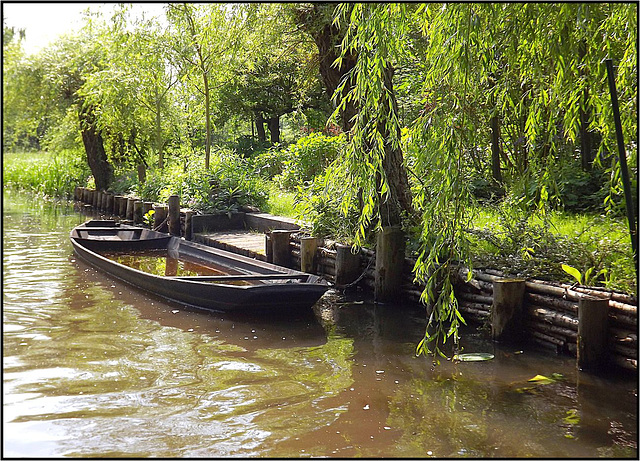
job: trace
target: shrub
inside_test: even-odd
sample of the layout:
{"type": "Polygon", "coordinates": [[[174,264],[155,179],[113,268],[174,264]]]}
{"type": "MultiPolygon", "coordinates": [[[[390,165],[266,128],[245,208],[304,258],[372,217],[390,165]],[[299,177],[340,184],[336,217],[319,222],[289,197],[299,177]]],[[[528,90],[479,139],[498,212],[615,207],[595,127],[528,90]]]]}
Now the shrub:
{"type": "Polygon", "coordinates": [[[266,206],[268,195],[268,188],[262,180],[252,175],[247,161],[230,151],[219,150],[217,154],[211,157],[210,169],[206,170],[201,166],[192,166],[186,171],[179,165],[169,166],[162,170],[155,169],[148,171],[146,183],[136,185],[135,193],[145,200],[165,202],[170,195],[178,194],[183,204],[200,213],[226,213],[239,210],[248,206],[262,208],[266,206]]]}
{"type": "Polygon", "coordinates": [[[299,139],[296,143],[287,147],[283,153],[284,161],[282,165],[282,173],[273,179],[282,187],[286,189],[292,190],[307,181],[311,181],[314,177],[318,175],[337,158],[340,151],[344,148],[345,142],[345,135],[333,136],[328,136],[321,133],[313,133],[299,139]]]}
{"type": "Polygon", "coordinates": [[[356,200],[351,196],[350,205],[345,211],[342,206],[344,194],[349,192],[344,189],[345,171],[335,166],[330,166],[312,181],[297,188],[294,206],[297,218],[310,225],[310,231],[313,236],[325,238],[331,238],[346,243],[352,242],[359,225],[358,220],[360,214],[355,204],[356,200]]]}

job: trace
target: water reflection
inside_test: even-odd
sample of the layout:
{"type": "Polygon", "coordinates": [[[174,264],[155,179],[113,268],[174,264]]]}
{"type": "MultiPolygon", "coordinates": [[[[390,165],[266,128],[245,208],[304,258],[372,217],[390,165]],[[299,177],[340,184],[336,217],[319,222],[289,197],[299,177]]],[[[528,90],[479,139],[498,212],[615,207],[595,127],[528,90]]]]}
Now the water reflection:
{"type": "Polygon", "coordinates": [[[70,228],[86,219],[64,204],[41,207],[36,201],[5,196],[3,223],[3,290],[4,448],[6,456],[169,457],[221,457],[226,456],[449,457],[472,456],[592,457],[597,456],[633,457],[637,456],[637,384],[631,380],[599,378],[577,373],[572,359],[540,355],[532,350],[518,351],[489,342],[472,329],[463,335],[465,351],[489,351],[497,356],[492,362],[456,364],[445,362],[436,367],[412,354],[424,327],[424,315],[413,307],[375,305],[346,299],[334,293],[324,298],[308,316],[269,319],[240,315],[211,314],[154,298],[102,274],[74,258],[67,236],[70,228]],[[538,374],[549,376],[557,371],[564,379],[528,390],[528,379],[538,374]]]}

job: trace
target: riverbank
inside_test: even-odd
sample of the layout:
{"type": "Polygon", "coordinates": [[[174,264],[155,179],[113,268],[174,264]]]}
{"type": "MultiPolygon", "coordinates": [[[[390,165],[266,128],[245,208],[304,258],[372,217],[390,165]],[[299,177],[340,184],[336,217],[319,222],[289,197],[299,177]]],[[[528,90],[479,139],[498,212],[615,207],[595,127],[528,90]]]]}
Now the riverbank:
{"type": "MultiPolygon", "coordinates": [[[[573,356],[586,368],[604,369],[611,365],[637,372],[638,348],[637,336],[638,320],[638,301],[635,295],[613,290],[524,277],[516,273],[506,273],[490,268],[473,268],[472,277],[467,276],[467,268],[461,267],[454,289],[460,310],[464,318],[489,328],[495,340],[517,336],[520,341],[537,343],[557,353],[573,356]],[[595,308],[585,306],[592,300],[601,300],[606,322],[598,321],[598,334],[592,335],[593,328],[583,314],[595,308]],[[593,348],[601,352],[593,363],[583,364],[585,352],[579,352],[586,343],[594,344],[593,348]],[[502,291],[505,282],[520,285],[518,293],[498,298],[495,292],[502,291]]],[[[152,226],[159,227],[167,215],[171,232],[199,242],[244,254],[244,249],[227,245],[208,234],[214,231],[221,231],[242,233],[249,229],[265,234],[265,261],[324,276],[341,289],[360,289],[370,293],[375,292],[376,280],[383,278],[375,251],[363,248],[356,253],[349,246],[325,239],[308,238],[291,220],[271,216],[267,219],[253,213],[194,217],[190,210],[180,209],[179,202],[173,201],[174,205],[154,204],[156,221],[152,226]]],[[[78,187],[75,195],[78,200],[108,215],[115,215],[141,225],[143,202],[134,198],[112,197],[107,193],[78,187]]],[[[414,280],[412,269],[416,259],[406,258],[399,278],[401,286],[396,287],[397,295],[418,303],[426,286],[414,280]]]]}

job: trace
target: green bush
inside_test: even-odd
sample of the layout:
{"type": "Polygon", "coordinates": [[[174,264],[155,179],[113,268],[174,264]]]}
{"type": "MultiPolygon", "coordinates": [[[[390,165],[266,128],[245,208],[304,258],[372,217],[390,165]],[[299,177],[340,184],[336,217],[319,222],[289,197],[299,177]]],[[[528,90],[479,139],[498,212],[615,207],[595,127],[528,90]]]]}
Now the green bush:
{"type": "Polygon", "coordinates": [[[313,180],[313,178],[321,173],[337,158],[339,153],[345,147],[345,138],[344,134],[337,136],[328,136],[321,133],[312,133],[300,139],[295,143],[289,146],[285,149],[280,158],[283,159],[282,168],[282,172],[273,179],[284,189],[292,190],[305,182],[313,180]]]}
{"type": "Polygon", "coordinates": [[[316,237],[335,239],[344,243],[352,242],[358,228],[359,211],[356,206],[357,200],[353,197],[347,197],[351,199],[346,201],[351,204],[344,210],[342,206],[344,194],[349,192],[343,187],[346,179],[344,170],[332,164],[312,181],[298,187],[296,194],[294,207],[298,219],[309,224],[311,234],[316,237]]]}
{"type": "Polygon", "coordinates": [[[234,148],[235,153],[243,157],[252,157],[266,150],[270,146],[270,142],[266,141],[261,141],[250,135],[244,135],[237,138],[234,148]]]}
{"type": "Polygon", "coordinates": [[[226,213],[236,211],[248,206],[262,208],[266,206],[268,195],[268,188],[264,181],[252,175],[247,160],[242,158],[227,150],[219,150],[216,154],[212,155],[209,170],[205,170],[203,166],[193,166],[186,170],[180,165],[169,166],[162,170],[154,169],[149,171],[145,183],[137,184],[133,191],[144,200],[165,202],[170,195],[179,195],[183,205],[201,213],[226,213]]]}

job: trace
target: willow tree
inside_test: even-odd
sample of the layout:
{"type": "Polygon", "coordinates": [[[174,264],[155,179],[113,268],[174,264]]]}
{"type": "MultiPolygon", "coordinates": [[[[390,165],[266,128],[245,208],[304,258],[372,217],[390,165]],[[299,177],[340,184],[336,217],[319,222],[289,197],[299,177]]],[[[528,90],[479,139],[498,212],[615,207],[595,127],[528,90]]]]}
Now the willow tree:
{"type": "Polygon", "coordinates": [[[144,167],[148,167],[149,153],[153,153],[159,168],[164,166],[165,148],[172,135],[176,109],[173,103],[171,91],[179,80],[176,69],[170,66],[166,58],[168,37],[155,20],[137,19],[132,24],[126,6],[119,6],[109,21],[95,25],[104,56],[104,68],[87,76],[81,90],[85,98],[100,106],[99,121],[111,148],[109,153],[115,161],[137,164],[142,181],[144,177],[144,167]]]}
{"type": "MultiPolygon", "coordinates": [[[[426,285],[422,298],[429,310],[429,326],[416,351],[442,353],[442,345],[451,337],[457,345],[459,324],[463,322],[453,288],[461,264],[471,267],[467,232],[470,224],[470,152],[478,145],[490,145],[489,120],[499,117],[502,130],[496,142],[511,143],[511,158],[500,157],[511,178],[528,177],[538,185],[534,210],[544,210],[555,186],[549,168],[563,152],[578,146],[582,132],[598,133],[602,140],[596,161],[606,160],[614,149],[613,125],[603,59],[612,58],[617,64],[624,127],[628,140],[637,138],[637,48],[636,4],[470,4],[351,4],[338,7],[335,21],[346,33],[341,48],[343,58],[357,52],[357,61],[351,73],[353,86],[345,97],[340,86],[335,93],[341,104],[356,102],[358,110],[347,151],[339,162],[348,173],[348,188],[364,192],[357,242],[362,243],[371,223],[381,225],[385,209],[392,200],[402,203],[402,185],[395,184],[389,167],[412,172],[412,206],[419,215],[420,237],[414,276],[426,285]],[[420,96],[410,103],[420,109],[401,124],[398,114],[394,88],[409,84],[420,96]],[[411,65],[411,72],[392,72],[411,65]],[[396,75],[404,75],[405,81],[395,82],[396,75]]],[[[637,144],[628,142],[628,157],[637,160],[637,144]]],[[[353,193],[344,195],[343,210],[353,201],[353,193]]],[[[615,160],[611,165],[613,184],[617,183],[615,160]]],[[[491,162],[490,155],[480,161],[491,162]]]]}

